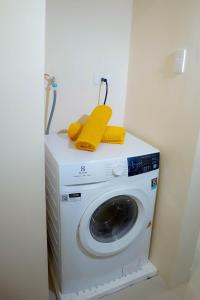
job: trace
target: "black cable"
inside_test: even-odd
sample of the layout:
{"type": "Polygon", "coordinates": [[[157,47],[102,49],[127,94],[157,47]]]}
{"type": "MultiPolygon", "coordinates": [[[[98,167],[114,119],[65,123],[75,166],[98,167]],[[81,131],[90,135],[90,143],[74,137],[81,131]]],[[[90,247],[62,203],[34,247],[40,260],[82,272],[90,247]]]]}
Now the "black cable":
{"type": "Polygon", "coordinates": [[[106,104],[108,93],[108,80],[105,78],[101,78],[101,82],[104,82],[106,85],[106,90],[104,104],[105,106],[106,104]]]}

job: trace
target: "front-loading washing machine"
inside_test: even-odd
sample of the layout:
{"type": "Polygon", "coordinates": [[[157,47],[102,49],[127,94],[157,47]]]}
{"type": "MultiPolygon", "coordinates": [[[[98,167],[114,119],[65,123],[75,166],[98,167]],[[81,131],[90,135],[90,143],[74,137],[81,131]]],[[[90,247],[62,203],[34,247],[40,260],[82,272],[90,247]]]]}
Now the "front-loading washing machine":
{"type": "Polygon", "coordinates": [[[156,274],[156,269],[149,260],[149,250],[159,171],[159,151],[137,138],[127,133],[124,145],[101,144],[96,152],[86,152],[75,149],[73,145],[66,135],[52,134],[45,137],[46,169],[46,190],[48,235],[50,266],[53,279],[59,298],[64,300],[73,299],[96,299],[147,278],[151,277],[156,274]]]}

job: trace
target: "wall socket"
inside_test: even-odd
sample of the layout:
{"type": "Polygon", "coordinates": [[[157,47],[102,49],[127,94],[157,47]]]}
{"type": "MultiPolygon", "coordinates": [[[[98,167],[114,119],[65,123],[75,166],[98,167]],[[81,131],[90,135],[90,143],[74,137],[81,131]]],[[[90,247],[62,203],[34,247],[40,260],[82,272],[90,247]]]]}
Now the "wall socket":
{"type": "Polygon", "coordinates": [[[94,85],[99,85],[101,81],[101,78],[105,78],[109,81],[108,82],[109,85],[112,79],[110,74],[106,73],[94,73],[93,78],[94,85]]]}

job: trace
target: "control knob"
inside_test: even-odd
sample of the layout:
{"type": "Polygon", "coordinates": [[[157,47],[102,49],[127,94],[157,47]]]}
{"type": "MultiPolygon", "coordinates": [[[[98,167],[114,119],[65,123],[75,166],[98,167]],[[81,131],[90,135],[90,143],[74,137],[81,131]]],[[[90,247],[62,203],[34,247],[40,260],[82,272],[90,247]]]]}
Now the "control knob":
{"type": "Polygon", "coordinates": [[[114,166],[112,172],[114,176],[118,177],[122,175],[123,175],[124,170],[124,166],[121,164],[114,166]]]}

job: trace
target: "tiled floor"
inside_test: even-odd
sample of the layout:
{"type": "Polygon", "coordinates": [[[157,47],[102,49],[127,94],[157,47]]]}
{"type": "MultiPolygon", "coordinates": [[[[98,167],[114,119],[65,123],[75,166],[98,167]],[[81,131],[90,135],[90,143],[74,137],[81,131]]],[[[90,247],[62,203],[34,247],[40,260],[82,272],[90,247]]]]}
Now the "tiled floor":
{"type": "MultiPolygon", "coordinates": [[[[149,280],[147,280],[129,288],[119,292],[116,294],[103,298],[103,300],[148,300],[200,300],[200,238],[199,241],[195,257],[194,262],[191,279],[189,283],[185,285],[182,285],[175,289],[171,290],[168,289],[162,280],[159,276],[157,276],[149,280]]],[[[56,300],[56,299],[52,291],[50,291],[50,300],[56,300]]],[[[50,287],[52,286],[50,283],[50,287]]]]}

